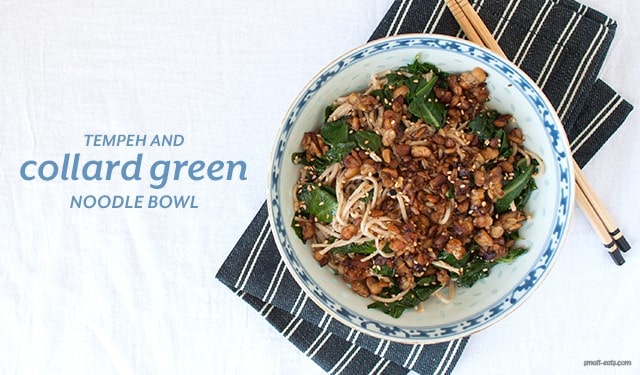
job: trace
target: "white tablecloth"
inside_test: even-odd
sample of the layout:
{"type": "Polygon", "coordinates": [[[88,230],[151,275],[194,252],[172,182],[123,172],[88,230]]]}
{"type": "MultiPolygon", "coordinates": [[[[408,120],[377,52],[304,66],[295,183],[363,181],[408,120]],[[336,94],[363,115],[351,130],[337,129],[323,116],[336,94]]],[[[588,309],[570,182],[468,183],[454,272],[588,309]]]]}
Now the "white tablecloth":
{"type": "MultiPolygon", "coordinates": [[[[190,0],[180,1],[4,1],[0,1],[0,203],[0,238],[0,373],[129,373],[144,374],[323,373],[319,368],[213,277],[223,261],[265,198],[267,166],[273,139],[282,117],[296,94],[321,67],[344,52],[366,41],[392,2],[367,0],[310,2],[239,1],[235,2],[190,0]],[[110,181],[61,180],[64,154],[77,155],[83,160],[134,160],[142,153],[140,180],[125,181],[116,168],[110,181]],[[72,197],[125,195],[194,196],[185,208],[72,208],[72,197]],[[56,162],[59,176],[49,181],[23,179],[19,169],[27,160],[56,162]],[[146,174],[155,160],[188,161],[176,180],[173,170],[164,187],[155,189],[164,170],[157,166],[158,182],[146,174]],[[187,167],[198,162],[223,161],[219,180],[190,177],[187,167]],[[108,146],[109,138],[87,141],[90,135],[148,135],[145,144],[108,146]],[[171,147],[150,145],[155,134],[183,136],[171,147]],[[239,166],[227,181],[228,161],[246,164],[243,180],[239,166]]],[[[640,282],[639,204],[640,110],[633,111],[626,123],[583,170],[634,248],[626,256],[625,266],[614,266],[580,210],[576,210],[567,242],[548,278],[522,307],[494,326],[472,337],[455,370],[455,374],[569,373],[640,372],[640,303],[636,293],[640,282]],[[585,360],[632,360],[631,367],[584,367],[585,360]]],[[[619,21],[618,31],[601,76],[630,102],[640,107],[639,1],[583,0],[619,21]]],[[[45,162],[43,177],[50,177],[54,164],[45,162]]],[[[38,171],[31,164],[25,171],[27,178],[38,171]]]]}

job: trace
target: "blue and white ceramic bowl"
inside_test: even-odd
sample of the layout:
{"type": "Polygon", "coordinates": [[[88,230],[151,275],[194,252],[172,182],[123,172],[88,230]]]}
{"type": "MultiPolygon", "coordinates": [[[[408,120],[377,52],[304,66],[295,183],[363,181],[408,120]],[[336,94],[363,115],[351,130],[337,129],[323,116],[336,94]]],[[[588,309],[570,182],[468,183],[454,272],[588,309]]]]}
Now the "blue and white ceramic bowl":
{"type": "Polygon", "coordinates": [[[551,105],[536,85],[514,65],[493,53],[464,40],[439,35],[412,34],[377,40],[352,50],[331,63],[315,76],[294,101],[281,126],[274,146],[268,184],[268,198],[269,218],[279,250],[290,272],[312,300],[332,316],[348,326],[374,336],[405,343],[435,343],[469,335],[493,324],[517,308],[536,288],[549,271],[565,238],[573,204],[574,190],[571,155],[563,128],[551,105]],[[321,268],[313,258],[311,250],[296,237],[290,226],[294,212],[292,205],[292,189],[298,177],[298,167],[291,162],[292,153],[300,150],[300,142],[305,131],[319,128],[323,119],[323,109],[337,97],[366,88],[372,74],[389,69],[394,69],[412,62],[418,55],[421,61],[429,62],[448,72],[468,71],[477,65],[488,73],[487,83],[491,94],[490,107],[513,115],[526,137],[525,146],[544,159],[545,171],[537,180],[538,188],[530,199],[527,209],[533,217],[521,229],[522,243],[530,251],[510,265],[501,264],[494,267],[489,276],[468,289],[457,288],[454,302],[447,305],[440,303],[437,298],[427,301],[423,312],[407,311],[398,320],[366,306],[372,301],[358,296],[328,268],[321,268]]]}

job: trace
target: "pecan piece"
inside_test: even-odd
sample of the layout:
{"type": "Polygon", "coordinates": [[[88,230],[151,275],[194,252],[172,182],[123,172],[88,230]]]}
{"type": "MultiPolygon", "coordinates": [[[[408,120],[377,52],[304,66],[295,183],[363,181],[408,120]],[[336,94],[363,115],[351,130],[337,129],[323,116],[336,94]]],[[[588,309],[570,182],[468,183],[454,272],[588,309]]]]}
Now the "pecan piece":
{"type": "Polygon", "coordinates": [[[306,132],[303,137],[301,144],[302,148],[306,153],[307,159],[312,159],[315,157],[319,158],[323,156],[326,151],[328,150],[328,146],[325,145],[320,134],[315,132],[306,132]]]}

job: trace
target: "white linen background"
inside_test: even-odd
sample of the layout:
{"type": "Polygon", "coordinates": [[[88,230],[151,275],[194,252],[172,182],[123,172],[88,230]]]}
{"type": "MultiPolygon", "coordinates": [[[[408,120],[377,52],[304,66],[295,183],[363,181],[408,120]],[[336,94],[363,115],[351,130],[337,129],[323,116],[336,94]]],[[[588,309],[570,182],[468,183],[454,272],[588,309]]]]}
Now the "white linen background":
{"type": "MultiPolygon", "coordinates": [[[[0,373],[128,373],[145,374],[319,373],[323,372],[213,276],[266,197],[267,166],[274,136],[288,107],[301,88],[322,66],[346,51],[366,41],[392,2],[364,0],[311,2],[243,1],[1,1],[0,8],[0,207],[3,218],[0,223],[0,373]],[[244,160],[247,165],[247,181],[171,180],[163,190],[149,189],[147,177],[140,182],[104,181],[23,181],[18,174],[21,163],[29,159],[61,161],[63,154],[79,152],[84,159],[129,160],[142,151],[146,160],[244,160]],[[198,209],[70,209],[71,194],[180,194],[197,196],[198,209]],[[186,141],[179,147],[85,147],[84,133],[111,134],[183,134],[186,141]]],[[[580,210],[575,211],[566,245],[548,277],[528,301],[498,324],[473,336],[455,369],[455,374],[568,373],[638,373],[640,366],[640,303],[637,297],[640,261],[639,168],[640,109],[634,111],[623,126],[583,170],[633,246],[623,267],[614,266],[580,210]],[[632,360],[632,367],[583,368],[584,360],[632,360]]],[[[638,51],[640,3],[633,0],[582,1],[618,20],[618,31],[601,76],[636,107],[640,106],[638,51]]]]}

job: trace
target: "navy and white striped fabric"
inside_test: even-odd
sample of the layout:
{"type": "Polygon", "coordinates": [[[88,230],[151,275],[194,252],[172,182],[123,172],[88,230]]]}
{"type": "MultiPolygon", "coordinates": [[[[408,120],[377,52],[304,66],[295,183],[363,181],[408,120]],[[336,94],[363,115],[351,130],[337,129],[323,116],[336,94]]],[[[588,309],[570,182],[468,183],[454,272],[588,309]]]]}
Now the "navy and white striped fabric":
{"type": "MultiPolygon", "coordinates": [[[[583,166],[622,123],[633,107],[597,76],[615,32],[616,24],[611,18],[572,0],[478,0],[472,3],[508,56],[540,86],[553,104],[563,122],[578,164],[583,166]]],[[[258,311],[287,339],[330,374],[405,374],[412,370],[424,374],[450,374],[461,354],[468,338],[432,345],[407,345],[374,338],[350,329],[328,316],[307,297],[288,272],[279,254],[270,230],[265,202],[224,263],[216,277],[258,311]]],[[[370,39],[404,33],[426,32],[465,37],[442,0],[396,0],[370,39]]]]}
{"type": "Polygon", "coordinates": [[[340,374],[400,374],[407,373],[409,368],[420,373],[447,374],[452,369],[465,345],[467,339],[458,339],[448,343],[432,345],[413,345],[401,344],[368,336],[345,326],[332,318],[311,301],[301,289],[286,269],[276,247],[268,222],[266,204],[263,205],[222,267],[217,277],[259,312],[286,338],[329,373],[340,374]]]}

